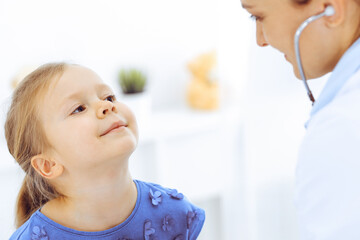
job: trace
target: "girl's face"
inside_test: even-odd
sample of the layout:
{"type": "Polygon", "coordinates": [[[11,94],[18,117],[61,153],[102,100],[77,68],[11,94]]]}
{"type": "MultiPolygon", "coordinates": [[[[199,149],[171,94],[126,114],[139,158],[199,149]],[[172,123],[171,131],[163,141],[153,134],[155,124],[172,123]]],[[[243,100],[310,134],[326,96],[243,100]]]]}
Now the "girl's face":
{"type": "MultiPolygon", "coordinates": [[[[322,12],[326,6],[317,1],[313,1],[304,5],[298,5],[292,0],[241,0],[243,7],[251,14],[256,21],[256,32],[257,44],[262,47],[270,45],[283,53],[286,60],[292,64],[295,75],[300,78],[299,71],[297,65],[294,47],[294,36],[297,29],[305,19],[313,15],[322,12]]],[[[334,67],[339,57],[339,54],[336,43],[332,40],[330,30],[327,26],[324,17],[308,25],[301,35],[300,42],[300,50],[305,73],[308,78],[314,78],[319,77],[331,71],[334,67]]]]}
{"type": "Polygon", "coordinates": [[[40,115],[45,133],[51,145],[50,155],[61,164],[69,171],[74,171],[85,170],[89,173],[95,169],[101,170],[104,167],[114,167],[118,164],[121,167],[121,159],[128,158],[135,148],[138,140],[138,133],[136,121],[132,112],[123,104],[116,100],[112,91],[108,86],[103,83],[99,76],[92,71],[86,68],[78,66],[68,66],[62,76],[53,84],[45,95],[44,100],[39,107],[40,111],[40,115]]]}

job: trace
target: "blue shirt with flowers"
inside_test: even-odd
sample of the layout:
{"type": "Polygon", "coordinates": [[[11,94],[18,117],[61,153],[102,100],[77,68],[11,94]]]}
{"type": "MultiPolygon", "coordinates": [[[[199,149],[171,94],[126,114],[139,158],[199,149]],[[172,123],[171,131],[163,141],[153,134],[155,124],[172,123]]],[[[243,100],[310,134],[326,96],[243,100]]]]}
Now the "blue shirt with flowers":
{"type": "Polygon", "coordinates": [[[182,194],[173,189],[168,189],[156,184],[134,180],[137,187],[138,195],[135,207],[130,216],[122,223],[108,230],[95,232],[89,232],[79,231],[65,227],[53,221],[47,217],[38,210],[31,216],[29,220],[25,223],[11,236],[10,240],[18,240],[23,239],[30,240],[52,240],[57,239],[70,240],[90,240],[94,239],[111,240],[160,240],[164,239],[169,240],[191,240],[196,239],[200,232],[204,223],[205,217],[205,211],[191,204],[182,194]]]}

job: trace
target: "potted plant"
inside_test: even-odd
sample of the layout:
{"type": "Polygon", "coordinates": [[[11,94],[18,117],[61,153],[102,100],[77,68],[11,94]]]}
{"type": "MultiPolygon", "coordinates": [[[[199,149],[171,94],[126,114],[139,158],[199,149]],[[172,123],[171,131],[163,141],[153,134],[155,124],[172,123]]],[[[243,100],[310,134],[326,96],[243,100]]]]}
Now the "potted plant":
{"type": "Polygon", "coordinates": [[[147,120],[150,114],[151,108],[151,98],[149,94],[146,90],[147,82],[147,77],[142,71],[132,68],[130,69],[122,69],[119,71],[118,78],[119,84],[123,93],[121,101],[129,107],[135,114],[137,119],[140,126],[147,120]]]}
{"type": "Polygon", "coordinates": [[[127,69],[122,69],[119,74],[119,83],[124,94],[132,94],[139,93],[143,92],[146,85],[146,76],[140,71],[135,69],[131,69],[125,70],[127,69]]]}

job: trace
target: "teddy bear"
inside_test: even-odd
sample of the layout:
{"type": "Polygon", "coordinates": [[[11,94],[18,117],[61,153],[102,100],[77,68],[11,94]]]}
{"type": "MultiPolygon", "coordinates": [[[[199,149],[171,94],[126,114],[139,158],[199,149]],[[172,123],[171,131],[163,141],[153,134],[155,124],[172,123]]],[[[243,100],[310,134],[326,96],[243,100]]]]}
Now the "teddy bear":
{"type": "Polygon", "coordinates": [[[216,51],[211,52],[202,54],[197,57],[188,63],[187,67],[192,74],[192,78],[187,88],[187,102],[192,108],[206,110],[211,110],[219,108],[219,89],[217,80],[215,79],[214,72],[216,64],[216,51]]]}

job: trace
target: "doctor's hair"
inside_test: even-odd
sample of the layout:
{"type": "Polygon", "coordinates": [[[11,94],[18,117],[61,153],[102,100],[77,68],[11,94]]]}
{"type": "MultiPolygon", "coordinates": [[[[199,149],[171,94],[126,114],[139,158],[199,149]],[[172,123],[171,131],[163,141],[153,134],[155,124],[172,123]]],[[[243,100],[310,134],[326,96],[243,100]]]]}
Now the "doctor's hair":
{"type": "Polygon", "coordinates": [[[15,224],[17,228],[26,222],[35,211],[49,201],[61,195],[48,181],[35,171],[31,164],[32,157],[44,152],[44,150],[49,149],[50,145],[47,139],[38,114],[40,110],[39,103],[43,98],[50,84],[60,77],[64,72],[68,64],[64,63],[51,63],[42,66],[31,73],[22,80],[13,92],[11,105],[8,111],[5,126],[5,135],[9,152],[14,158],[26,174],[17,198],[15,224]]]}

